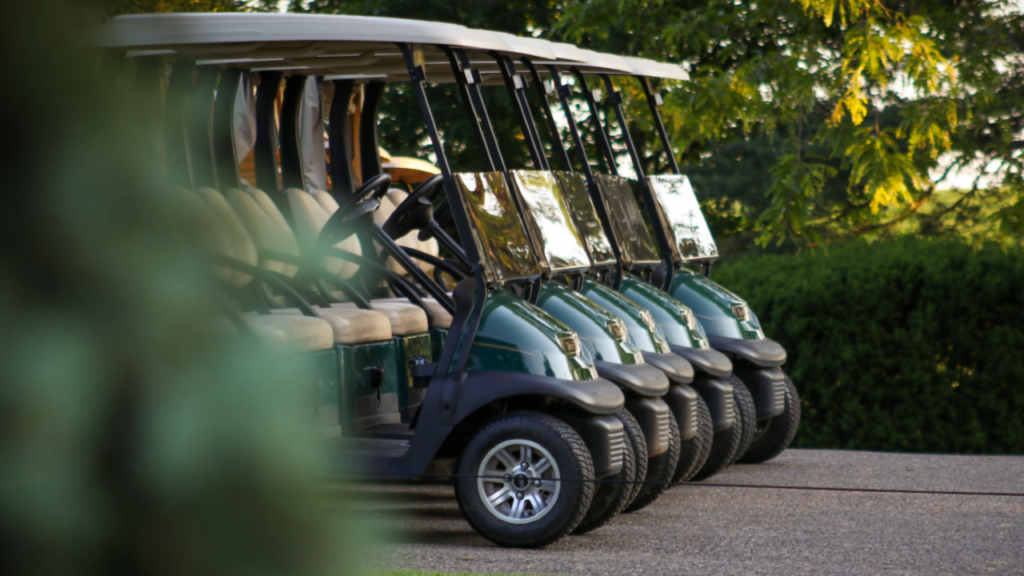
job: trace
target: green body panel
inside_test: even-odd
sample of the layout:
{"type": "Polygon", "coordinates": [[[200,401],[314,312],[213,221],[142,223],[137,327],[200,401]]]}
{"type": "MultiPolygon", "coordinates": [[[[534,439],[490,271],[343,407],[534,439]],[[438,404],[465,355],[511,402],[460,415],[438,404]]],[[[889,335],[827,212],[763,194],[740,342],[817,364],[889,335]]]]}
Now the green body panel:
{"type": "Polygon", "coordinates": [[[692,329],[688,324],[686,318],[692,314],[689,308],[678,300],[661,290],[632,274],[625,274],[620,290],[625,295],[642,307],[650,312],[658,326],[662,329],[669,342],[674,345],[703,349],[709,347],[707,340],[701,330],[699,323],[693,322],[692,329]]]}
{"type": "MultiPolygon", "coordinates": [[[[561,339],[573,339],[577,336],[570,328],[539,308],[525,301],[506,289],[498,288],[489,293],[483,309],[480,324],[467,360],[466,369],[470,371],[503,371],[542,375],[570,380],[589,380],[597,378],[592,361],[584,351],[577,355],[568,355],[562,347],[561,339]]],[[[460,349],[452,364],[456,365],[464,343],[460,343],[460,349]]]]}
{"type": "MultiPolygon", "coordinates": [[[[316,427],[329,437],[337,437],[341,432],[339,416],[340,388],[340,373],[338,369],[339,363],[337,352],[333,349],[299,355],[296,360],[299,370],[297,381],[300,385],[310,383],[307,400],[311,400],[309,407],[316,427]]],[[[300,394],[308,393],[300,388],[300,394]]]]}
{"type": "Polygon", "coordinates": [[[373,425],[400,422],[398,399],[399,380],[397,367],[398,359],[394,342],[388,341],[351,345],[336,345],[341,386],[341,404],[340,409],[342,426],[347,430],[359,430],[373,425]],[[383,369],[383,376],[379,388],[373,388],[372,368],[378,366],[383,369]]]}
{"type": "Polygon", "coordinates": [[[417,363],[432,363],[434,359],[431,338],[427,332],[410,336],[399,336],[393,337],[393,343],[398,361],[395,366],[397,385],[398,404],[400,408],[405,408],[408,404],[408,395],[413,382],[410,366],[417,363]]]}
{"type": "Polygon", "coordinates": [[[448,336],[448,329],[432,327],[429,332],[431,343],[433,361],[435,362],[439,361],[448,336]]]}
{"type": "Polygon", "coordinates": [[[568,326],[578,334],[583,345],[595,359],[620,364],[636,364],[643,361],[639,350],[627,339],[617,340],[609,327],[618,321],[617,316],[580,294],[563,285],[549,281],[543,285],[537,303],[540,308],[568,326]]]}
{"type": "Polygon", "coordinates": [[[640,350],[655,353],[670,353],[668,342],[656,326],[648,326],[643,319],[643,308],[625,296],[609,287],[587,278],[583,282],[581,289],[583,295],[622,320],[625,324],[633,342],[640,350]]]}
{"type": "Polygon", "coordinates": [[[737,339],[759,340],[764,338],[763,331],[756,316],[743,299],[716,283],[699,274],[684,270],[675,273],[669,293],[674,297],[691,308],[707,334],[737,339]],[[744,321],[738,319],[733,309],[737,306],[744,306],[747,310],[747,317],[744,321]]]}

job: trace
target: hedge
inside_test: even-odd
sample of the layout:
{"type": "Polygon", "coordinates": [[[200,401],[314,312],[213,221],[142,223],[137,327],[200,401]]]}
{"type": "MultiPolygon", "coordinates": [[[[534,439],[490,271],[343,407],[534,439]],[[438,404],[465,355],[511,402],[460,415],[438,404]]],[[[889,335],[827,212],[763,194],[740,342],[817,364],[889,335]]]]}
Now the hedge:
{"type": "Polygon", "coordinates": [[[760,318],[768,336],[782,343],[790,354],[785,370],[791,375],[802,397],[803,421],[793,446],[806,447],[954,453],[1023,454],[1024,444],[1024,252],[987,246],[977,249],[955,240],[906,239],[872,243],[856,242],[814,253],[741,259],[717,268],[712,278],[746,299],[760,318]]]}

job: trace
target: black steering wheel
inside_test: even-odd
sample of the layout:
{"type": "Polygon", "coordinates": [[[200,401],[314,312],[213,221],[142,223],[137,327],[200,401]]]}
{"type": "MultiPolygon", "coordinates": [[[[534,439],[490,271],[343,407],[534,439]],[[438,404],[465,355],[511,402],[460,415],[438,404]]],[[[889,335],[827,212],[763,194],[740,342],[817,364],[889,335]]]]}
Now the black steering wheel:
{"type": "Polygon", "coordinates": [[[399,204],[383,226],[384,231],[393,238],[400,238],[414,230],[420,230],[420,240],[425,240],[423,231],[428,231],[433,220],[433,202],[441,188],[443,181],[443,175],[437,174],[424,181],[404,200],[399,204]]]}
{"type": "Polygon", "coordinates": [[[346,239],[357,231],[358,225],[353,225],[366,215],[375,212],[381,205],[380,201],[390,188],[391,176],[385,172],[371,178],[356,190],[338,209],[326,222],[317,239],[318,246],[328,247],[346,239]]]}

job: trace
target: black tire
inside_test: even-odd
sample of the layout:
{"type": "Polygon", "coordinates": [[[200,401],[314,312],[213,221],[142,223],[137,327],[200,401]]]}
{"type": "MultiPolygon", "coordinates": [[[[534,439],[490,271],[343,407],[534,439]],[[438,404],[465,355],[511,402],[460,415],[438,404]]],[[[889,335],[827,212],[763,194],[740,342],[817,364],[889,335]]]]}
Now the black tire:
{"type": "Polygon", "coordinates": [[[736,375],[730,376],[734,391],[736,422],[742,426],[741,438],[735,453],[727,465],[731,466],[741,460],[748,450],[754,437],[757,424],[757,418],[756,407],[752,396],[745,384],[736,375]]]}
{"type": "Polygon", "coordinates": [[[797,390],[789,377],[785,375],[786,396],[784,413],[757,423],[758,427],[750,447],[740,461],[746,463],[763,463],[781,454],[791,443],[795,437],[799,426],[801,415],[800,399],[797,390]]]}
{"type": "Polygon", "coordinates": [[[737,416],[734,416],[733,423],[728,429],[714,434],[711,449],[708,457],[701,469],[693,476],[692,480],[697,481],[709,478],[726,468],[734,457],[742,439],[742,427],[737,416]]]}
{"type": "Polygon", "coordinates": [[[669,488],[678,463],[681,443],[679,427],[674,417],[669,417],[669,449],[664,453],[648,459],[646,475],[638,493],[632,502],[625,508],[624,512],[634,512],[649,506],[669,488]]]}
{"type": "Polygon", "coordinates": [[[627,500],[627,506],[634,500],[642,487],[644,478],[646,477],[648,465],[648,450],[646,441],[643,432],[635,418],[628,410],[624,409],[620,413],[620,419],[623,423],[625,428],[627,438],[627,442],[631,444],[635,458],[635,478],[631,488],[630,494],[627,500]]]}
{"type": "Polygon", "coordinates": [[[699,471],[706,461],[711,449],[714,432],[710,412],[704,400],[698,394],[697,399],[697,435],[681,443],[680,457],[673,480],[674,483],[684,482],[689,480],[699,471]]]}
{"type": "MultiPolygon", "coordinates": [[[[623,510],[632,500],[636,484],[636,457],[634,453],[632,442],[627,439],[623,456],[623,468],[618,474],[602,479],[597,484],[591,504],[580,524],[571,533],[578,535],[592,531],[606,524],[623,510]]],[[[628,420],[638,428],[637,421],[623,408],[616,415],[626,428],[628,420]]]]}
{"type": "Polygon", "coordinates": [[[591,504],[595,488],[593,462],[584,441],[572,427],[558,418],[538,412],[522,411],[497,416],[482,426],[467,443],[459,459],[455,491],[460,510],[474,529],[487,539],[501,546],[526,547],[546,546],[569,534],[582,520],[591,504]],[[503,442],[511,443],[505,453],[505,461],[514,462],[524,457],[525,448],[517,450],[518,441],[533,443],[549,454],[554,465],[542,469],[539,462],[529,470],[516,467],[507,470],[516,473],[500,475],[506,468],[482,469],[485,462],[499,462],[499,455],[491,455],[503,442]],[[546,476],[538,480],[548,490],[550,502],[533,520],[525,507],[534,502],[532,493],[525,499],[516,495],[534,491],[534,481],[527,481],[519,493],[514,481],[531,477],[539,468],[546,476]],[[510,515],[499,516],[500,512],[493,512],[485,501],[487,489],[494,489],[492,495],[508,488],[508,499],[498,500],[502,507],[510,501],[509,509],[519,508],[520,519],[512,520],[510,515]],[[479,476],[498,478],[497,482],[482,480],[479,476]],[[502,476],[509,479],[501,489],[502,476]]]}

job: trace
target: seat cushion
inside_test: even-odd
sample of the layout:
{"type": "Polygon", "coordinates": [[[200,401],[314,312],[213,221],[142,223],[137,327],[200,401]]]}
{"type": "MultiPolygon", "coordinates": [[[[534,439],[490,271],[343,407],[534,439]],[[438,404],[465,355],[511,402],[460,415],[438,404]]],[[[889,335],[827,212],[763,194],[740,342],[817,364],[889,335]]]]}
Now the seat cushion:
{"type": "MultiPolygon", "coordinates": [[[[363,310],[353,307],[343,307],[336,306],[329,308],[315,308],[321,317],[332,328],[332,339],[335,344],[354,344],[390,340],[392,336],[391,324],[387,315],[371,310],[363,310]]],[[[302,312],[295,308],[285,308],[271,310],[273,315],[294,316],[300,316],[302,312]]]]}
{"type": "MultiPolygon", "coordinates": [[[[380,300],[372,300],[371,305],[375,311],[385,315],[390,323],[392,335],[403,336],[422,333],[428,331],[429,327],[426,314],[421,308],[408,302],[397,301],[393,299],[384,299],[380,300]]],[[[357,309],[355,303],[347,302],[332,304],[332,309],[338,308],[345,309],[357,309]]]]}
{"type": "MultiPolygon", "coordinates": [[[[290,189],[286,191],[295,224],[295,231],[299,242],[304,252],[311,253],[315,248],[317,239],[322,229],[332,215],[310,194],[300,189],[290,189]]],[[[343,278],[348,278],[354,275],[359,269],[358,265],[340,259],[328,257],[324,264],[327,269],[343,278]]],[[[358,255],[362,254],[360,242],[356,236],[352,235],[341,242],[335,244],[335,248],[358,255]]]]}
{"type": "MultiPolygon", "coordinates": [[[[424,303],[430,312],[431,318],[431,322],[430,327],[437,328],[449,329],[451,325],[453,317],[435,298],[423,298],[424,303]]],[[[395,298],[379,300],[374,300],[372,303],[376,309],[378,302],[389,302],[411,304],[407,298],[395,298]]]]}
{"type": "Polygon", "coordinates": [[[332,326],[327,322],[320,319],[298,315],[244,315],[244,319],[258,339],[272,350],[287,353],[297,353],[310,352],[329,349],[333,347],[332,326]]]}

